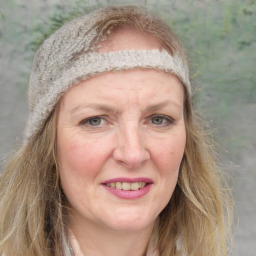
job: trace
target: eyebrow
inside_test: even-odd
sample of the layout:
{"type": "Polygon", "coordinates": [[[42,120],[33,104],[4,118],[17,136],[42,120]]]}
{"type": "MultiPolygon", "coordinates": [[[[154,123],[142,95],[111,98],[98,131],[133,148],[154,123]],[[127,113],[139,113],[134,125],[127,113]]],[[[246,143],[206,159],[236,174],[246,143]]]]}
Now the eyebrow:
{"type": "Polygon", "coordinates": [[[92,103],[94,104],[84,104],[74,107],[76,108],[71,109],[70,113],[73,113],[80,109],[87,108],[89,108],[103,111],[110,112],[117,112],[116,108],[114,106],[102,104],[92,103]]]}
{"type": "Polygon", "coordinates": [[[166,101],[156,104],[148,106],[145,111],[146,112],[150,112],[158,110],[167,106],[168,105],[175,105],[177,107],[181,107],[181,105],[173,101],[167,100],[166,101]]]}

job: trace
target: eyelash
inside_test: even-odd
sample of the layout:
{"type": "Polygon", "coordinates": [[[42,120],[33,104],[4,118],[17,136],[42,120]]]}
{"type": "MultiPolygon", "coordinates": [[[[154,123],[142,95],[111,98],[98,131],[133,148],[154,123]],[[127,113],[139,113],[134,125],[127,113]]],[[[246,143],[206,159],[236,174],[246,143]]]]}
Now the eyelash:
{"type": "Polygon", "coordinates": [[[168,116],[159,114],[156,114],[149,117],[149,118],[152,125],[159,127],[167,127],[173,124],[174,124],[174,119],[168,116]],[[164,124],[160,124],[158,125],[153,123],[153,118],[159,118],[163,119],[164,124]]]}
{"type": "MultiPolygon", "coordinates": [[[[161,127],[167,127],[173,124],[174,124],[174,119],[168,116],[159,114],[156,114],[149,117],[148,118],[149,121],[145,122],[154,125],[152,126],[161,127]],[[154,118],[160,118],[165,123],[158,124],[154,124],[153,121],[154,118]]],[[[101,127],[103,125],[102,122],[103,120],[103,122],[107,122],[105,116],[94,116],[87,118],[83,120],[79,123],[79,125],[92,127],[97,128],[101,127]],[[93,125],[89,122],[93,120],[100,120],[101,122],[99,125],[93,125]]]]}
{"type": "Polygon", "coordinates": [[[90,121],[94,120],[99,119],[102,121],[100,122],[105,121],[106,123],[106,118],[105,120],[104,116],[93,116],[88,118],[87,118],[83,120],[78,124],[80,125],[94,127],[95,127],[95,128],[100,126],[103,124],[98,125],[94,125],[90,124],[90,121]]]}

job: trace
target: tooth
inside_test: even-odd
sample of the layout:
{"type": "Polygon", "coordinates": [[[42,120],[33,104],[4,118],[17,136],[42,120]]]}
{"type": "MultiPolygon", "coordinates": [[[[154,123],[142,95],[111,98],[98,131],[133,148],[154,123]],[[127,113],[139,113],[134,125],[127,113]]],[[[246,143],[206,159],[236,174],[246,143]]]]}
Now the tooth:
{"type": "Polygon", "coordinates": [[[146,182],[135,182],[131,183],[123,182],[113,182],[105,184],[109,187],[118,189],[127,190],[134,190],[132,191],[138,190],[146,186],[146,182]]]}
{"type": "Polygon", "coordinates": [[[125,190],[130,190],[131,188],[131,187],[130,183],[124,182],[122,184],[122,189],[125,190]]]}
{"type": "Polygon", "coordinates": [[[140,184],[137,182],[133,183],[131,183],[131,190],[138,190],[140,188],[140,184]]]}
{"type": "Polygon", "coordinates": [[[116,182],[116,189],[122,189],[122,185],[121,182],[116,182]]]}
{"type": "Polygon", "coordinates": [[[146,183],[145,182],[141,182],[141,188],[145,187],[146,183]]]}

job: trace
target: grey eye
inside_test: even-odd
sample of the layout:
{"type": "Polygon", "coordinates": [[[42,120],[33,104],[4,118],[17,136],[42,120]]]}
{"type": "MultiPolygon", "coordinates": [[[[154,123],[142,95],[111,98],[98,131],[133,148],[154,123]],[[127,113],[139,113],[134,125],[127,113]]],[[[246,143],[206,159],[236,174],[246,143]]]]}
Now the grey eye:
{"type": "Polygon", "coordinates": [[[100,117],[96,117],[92,118],[89,120],[88,121],[91,126],[97,126],[101,125],[102,121],[102,118],[100,117]]]}
{"type": "Polygon", "coordinates": [[[162,127],[166,127],[174,123],[174,121],[171,117],[163,115],[155,115],[150,118],[151,125],[152,124],[156,126],[162,127]]]}
{"type": "Polygon", "coordinates": [[[160,116],[156,116],[152,118],[152,123],[156,125],[162,125],[164,123],[165,119],[164,117],[160,116]]]}

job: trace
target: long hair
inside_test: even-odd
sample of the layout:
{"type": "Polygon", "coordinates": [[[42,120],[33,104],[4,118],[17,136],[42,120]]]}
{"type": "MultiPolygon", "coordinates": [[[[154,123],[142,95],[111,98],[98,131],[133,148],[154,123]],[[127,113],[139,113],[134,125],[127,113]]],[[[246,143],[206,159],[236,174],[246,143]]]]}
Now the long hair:
{"type": "Polygon", "coordinates": [[[65,200],[60,184],[58,175],[55,155],[56,135],[56,127],[57,111],[55,111],[46,123],[42,132],[34,136],[26,145],[21,147],[14,155],[1,175],[0,182],[0,255],[11,256],[17,255],[18,256],[39,256],[62,255],[63,235],[66,231],[64,227],[66,215],[65,200]]]}
{"type": "MultiPolygon", "coordinates": [[[[46,122],[43,129],[29,140],[26,145],[21,147],[8,163],[0,179],[0,255],[11,256],[64,256],[65,238],[68,224],[67,205],[66,199],[60,184],[56,159],[56,122],[58,111],[57,106],[46,122]]],[[[159,219],[158,249],[161,256],[206,256],[227,256],[228,223],[230,219],[229,210],[231,200],[227,197],[221,183],[221,176],[215,163],[215,154],[211,144],[206,141],[204,133],[196,115],[192,110],[192,103],[185,88],[184,111],[187,141],[176,188],[168,204],[160,214],[159,219]]],[[[122,26],[128,26],[134,29],[152,34],[161,42],[163,47],[172,54],[178,53],[187,66],[186,54],[182,45],[166,23],[151,14],[140,15],[132,10],[139,8],[132,6],[127,7],[112,7],[104,9],[105,14],[97,25],[98,36],[94,46],[100,46],[100,43],[122,26]]]]}

